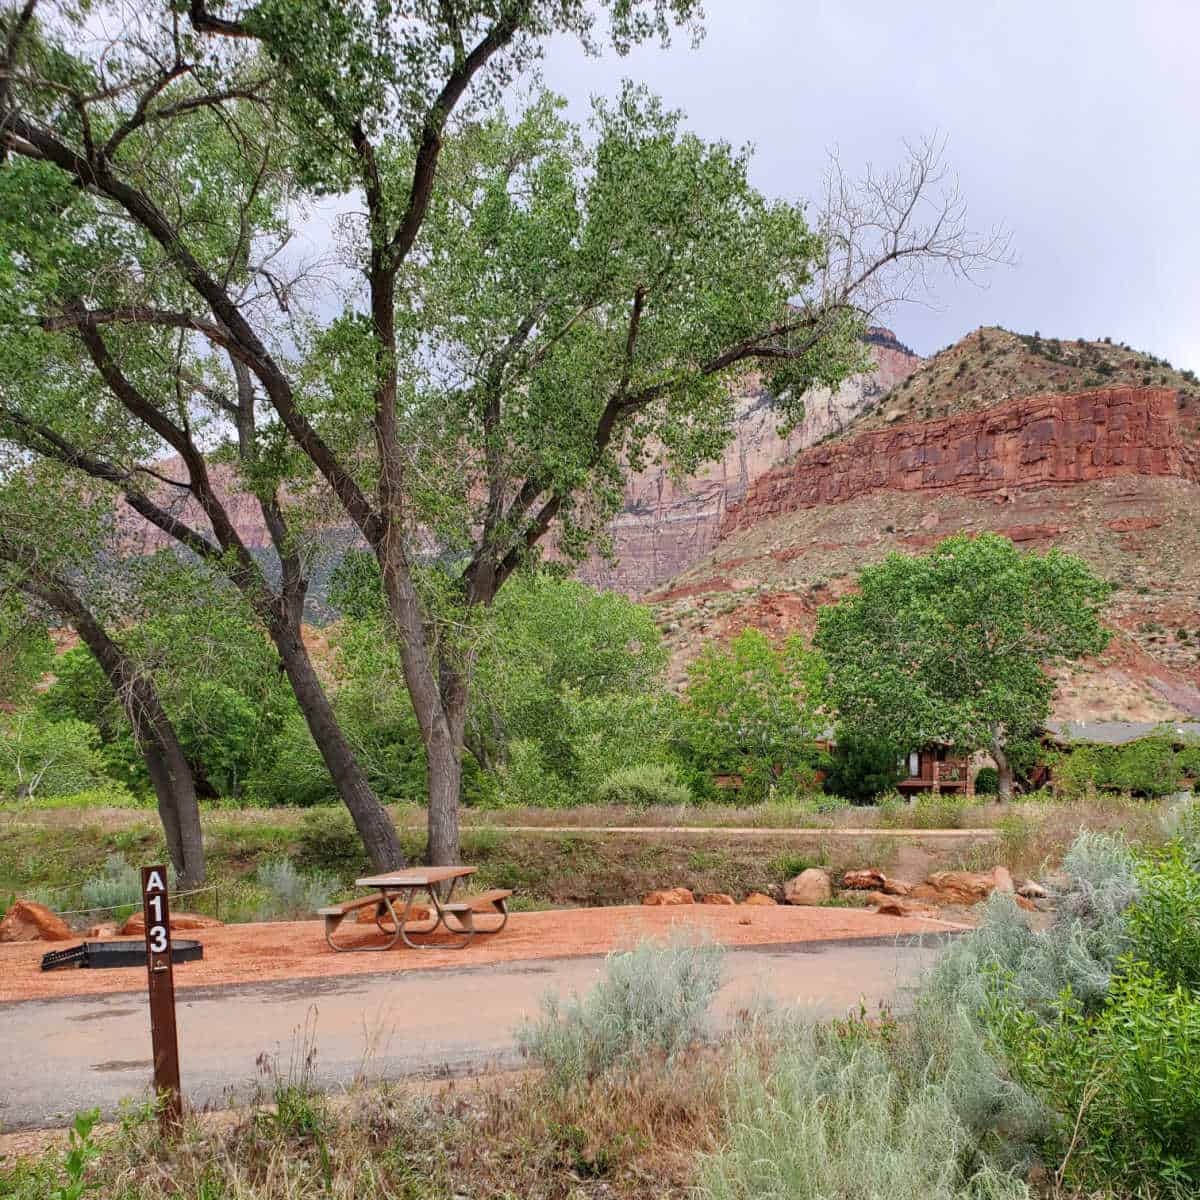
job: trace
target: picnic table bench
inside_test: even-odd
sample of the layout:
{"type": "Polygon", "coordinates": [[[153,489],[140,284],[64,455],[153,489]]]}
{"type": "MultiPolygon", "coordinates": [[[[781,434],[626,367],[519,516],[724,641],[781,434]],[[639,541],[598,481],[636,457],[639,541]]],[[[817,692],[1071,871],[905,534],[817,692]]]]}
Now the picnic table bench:
{"type": "Polygon", "coordinates": [[[507,889],[494,889],[456,901],[451,898],[457,881],[475,873],[476,868],[460,866],[409,869],[358,879],[355,886],[377,889],[368,895],[318,909],[324,920],[326,941],[334,951],[380,951],[392,948],[399,939],[414,949],[447,947],[447,943],[418,943],[411,940],[408,933],[429,934],[441,926],[451,933],[461,935],[461,940],[449,944],[449,948],[465,948],[477,933],[488,934],[500,932],[508,921],[507,899],[514,893],[507,889]],[[378,928],[391,938],[386,944],[375,946],[338,945],[333,936],[348,915],[372,907],[378,928]],[[420,892],[428,895],[432,911],[422,905],[418,916],[414,899],[420,892]],[[498,924],[480,925],[476,920],[477,915],[500,916],[498,924]],[[444,898],[439,891],[442,884],[449,884],[444,898]],[[401,911],[397,911],[401,898],[403,902],[401,911]]]}

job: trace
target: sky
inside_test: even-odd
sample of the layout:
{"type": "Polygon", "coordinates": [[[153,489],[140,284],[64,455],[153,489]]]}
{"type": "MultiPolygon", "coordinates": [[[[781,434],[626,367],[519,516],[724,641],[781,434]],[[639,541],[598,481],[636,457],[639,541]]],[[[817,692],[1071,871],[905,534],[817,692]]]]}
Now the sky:
{"type": "Polygon", "coordinates": [[[669,48],[641,47],[628,57],[590,58],[566,40],[550,45],[542,70],[546,84],[569,99],[573,117],[585,120],[591,95],[613,95],[625,77],[647,83],[703,137],[755,146],[753,182],[769,196],[818,199],[828,150],[834,148],[854,175],[868,162],[882,169],[900,162],[904,141],[941,134],[978,231],[1002,224],[1011,232],[1016,265],[992,269],[984,287],[945,279],[933,307],[905,305],[886,319],[901,339],[922,354],[935,352],[983,323],[1065,339],[1109,337],[1168,359],[1176,366],[1200,369],[1200,0],[907,0],[707,0],[706,36],[697,50],[682,36],[669,48]]]}

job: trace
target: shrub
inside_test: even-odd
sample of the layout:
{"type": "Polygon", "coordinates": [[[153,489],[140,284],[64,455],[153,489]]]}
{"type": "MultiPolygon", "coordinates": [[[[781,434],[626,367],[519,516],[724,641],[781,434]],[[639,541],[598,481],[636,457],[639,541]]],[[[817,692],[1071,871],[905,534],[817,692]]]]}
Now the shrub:
{"type": "Polygon", "coordinates": [[[941,1081],[929,1077],[906,1082],[890,1064],[884,1048],[867,1038],[829,1039],[810,1031],[774,1060],[768,1073],[748,1054],[732,1079],[729,1145],[702,1165],[700,1194],[713,1200],[744,1200],[748,1197],[787,1197],[791,1200],[823,1200],[857,1197],[901,1197],[912,1200],[1023,1200],[1029,1195],[1023,1183],[980,1159],[978,1139],[959,1117],[952,1096],[941,1081]]]}
{"type": "Polygon", "coordinates": [[[297,861],[301,866],[315,871],[332,873],[343,879],[360,873],[367,865],[367,859],[361,838],[348,811],[339,805],[312,809],[304,815],[298,846],[297,861]]]}
{"type": "Polygon", "coordinates": [[[669,1059],[696,1042],[704,1034],[707,1015],[721,983],[723,951],[716,944],[677,940],[665,945],[643,942],[630,951],[609,954],[602,979],[582,998],[575,994],[565,1003],[555,992],[543,997],[541,1017],[522,1026],[516,1033],[522,1052],[544,1067],[552,1082],[561,1088],[581,1084],[619,1066],[632,1073],[645,1068],[647,1056],[655,1053],[669,1059]]]}
{"type": "Polygon", "coordinates": [[[131,911],[142,904],[141,876],[137,869],[129,865],[121,855],[113,854],[107,858],[100,875],[85,880],[81,890],[81,906],[87,909],[110,909],[118,910],[128,907],[131,911]]]}
{"type": "Polygon", "coordinates": [[[518,739],[510,744],[508,759],[500,771],[497,802],[502,806],[525,807],[569,807],[573,799],[565,780],[546,765],[542,744],[529,739],[518,739]]]}
{"type": "Polygon", "coordinates": [[[903,773],[898,764],[899,752],[895,746],[885,741],[843,732],[839,732],[837,743],[830,756],[824,787],[827,791],[846,797],[857,803],[868,803],[879,795],[893,790],[903,773]]]}
{"type": "Polygon", "coordinates": [[[260,909],[257,919],[265,920],[309,917],[326,904],[338,889],[337,880],[323,873],[304,874],[289,861],[280,860],[263,864],[256,873],[257,882],[268,892],[269,899],[260,909]]]}
{"type": "Polygon", "coordinates": [[[1138,871],[1140,894],[1128,911],[1127,919],[1134,955],[1159,971],[1168,987],[1179,986],[1200,991],[1200,922],[1196,919],[1200,910],[1200,876],[1181,845],[1176,845],[1160,860],[1144,864],[1138,871]]]}
{"type": "Polygon", "coordinates": [[[1063,1170],[1066,1180],[1086,1187],[1128,1189],[1130,1194],[1172,1196],[1195,1195],[1200,1187],[1200,1154],[1196,1153],[1200,1128],[1200,1095],[1194,1083],[1200,1076],[1200,997],[1182,987],[1172,987],[1148,966],[1126,958],[1114,980],[1104,1009],[1093,1017],[1068,993],[1054,1022],[1040,1025],[1027,1013],[1011,1009],[1002,1035],[1017,1073],[1060,1114],[1060,1145],[1071,1148],[1063,1170]]]}
{"type": "Polygon", "coordinates": [[[679,782],[673,770],[669,767],[658,764],[645,764],[624,769],[610,774],[597,790],[596,801],[601,804],[642,808],[654,806],[680,806],[692,803],[693,797],[688,788],[679,782]]]}
{"type": "Polygon", "coordinates": [[[999,790],[999,773],[995,767],[983,767],[976,773],[974,787],[977,795],[997,795],[999,790]]]}

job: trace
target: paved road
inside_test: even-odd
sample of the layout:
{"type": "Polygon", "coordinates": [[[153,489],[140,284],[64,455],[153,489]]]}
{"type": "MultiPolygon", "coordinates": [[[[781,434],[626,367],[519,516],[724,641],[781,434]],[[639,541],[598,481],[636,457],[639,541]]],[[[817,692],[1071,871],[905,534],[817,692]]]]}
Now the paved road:
{"type": "MultiPolygon", "coordinates": [[[[361,1078],[455,1075],[519,1065],[512,1031],[548,989],[585,991],[601,974],[602,958],[521,961],[510,964],[239,985],[179,991],[178,1018],[184,1089],[190,1104],[220,1107],[253,1091],[263,1060],[284,1070],[310,1046],[315,1046],[315,1078],[322,1087],[337,1088],[361,1078]]],[[[143,993],[0,1004],[0,1129],[40,1128],[64,1123],[75,1110],[96,1106],[112,1115],[122,1098],[146,1096],[151,1064],[147,1004],[143,993]]],[[[920,947],[871,940],[747,948],[729,952],[716,1012],[719,1021],[763,996],[823,1019],[842,1014],[864,997],[871,1006],[883,999],[902,1009],[915,975],[935,957],[945,938],[934,935],[920,947]]]]}

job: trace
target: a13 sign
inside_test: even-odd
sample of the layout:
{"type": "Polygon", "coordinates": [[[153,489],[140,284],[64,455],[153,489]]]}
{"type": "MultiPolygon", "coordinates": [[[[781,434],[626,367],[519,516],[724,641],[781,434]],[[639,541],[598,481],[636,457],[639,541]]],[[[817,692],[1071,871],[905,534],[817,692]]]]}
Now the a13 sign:
{"type": "Polygon", "coordinates": [[[175,1011],[167,870],[161,865],[142,868],[142,885],[155,1089],[160,1099],[163,1127],[178,1126],[181,1116],[180,1074],[175,1011]]]}

